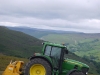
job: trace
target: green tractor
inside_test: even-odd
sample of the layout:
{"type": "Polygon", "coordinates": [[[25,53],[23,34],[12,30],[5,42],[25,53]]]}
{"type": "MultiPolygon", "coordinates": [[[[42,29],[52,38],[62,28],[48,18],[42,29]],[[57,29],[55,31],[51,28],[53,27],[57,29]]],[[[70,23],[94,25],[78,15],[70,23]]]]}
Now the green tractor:
{"type": "Polygon", "coordinates": [[[35,53],[31,58],[30,56],[30,61],[26,64],[24,72],[24,75],[86,75],[88,74],[89,66],[85,64],[78,61],[73,60],[71,59],[65,58],[65,55],[68,54],[68,50],[67,50],[66,46],[59,44],[52,43],[48,42],[44,42],[43,45],[43,49],[41,54],[39,53],[35,53]]]}

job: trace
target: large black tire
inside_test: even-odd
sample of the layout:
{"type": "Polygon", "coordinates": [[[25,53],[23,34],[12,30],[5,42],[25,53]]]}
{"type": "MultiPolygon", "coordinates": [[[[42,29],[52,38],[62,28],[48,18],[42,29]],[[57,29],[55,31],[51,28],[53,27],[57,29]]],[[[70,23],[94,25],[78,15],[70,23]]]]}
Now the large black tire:
{"type": "MultiPolygon", "coordinates": [[[[38,64],[42,65],[43,67],[44,69],[45,67],[45,75],[51,75],[52,73],[51,67],[49,63],[44,59],[40,58],[36,58],[32,60],[27,63],[25,67],[24,74],[25,75],[36,75],[35,73],[37,73],[38,69],[40,69],[39,74],[37,74],[38,75],[43,75],[41,73],[41,69],[38,67],[36,67],[35,71],[37,72],[34,73],[35,72],[31,73],[30,72],[30,68],[35,65],[38,64]],[[37,71],[36,70],[37,68],[37,71]]],[[[33,70],[34,72],[34,67],[33,70]]],[[[32,71],[31,70],[31,72],[32,72],[32,71]]]]}
{"type": "Polygon", "coordinates": [[[78,71],[74,72],[73,72],[70,74],[68,75],[86,75],[82,72],[76,72],[78,71]]]}

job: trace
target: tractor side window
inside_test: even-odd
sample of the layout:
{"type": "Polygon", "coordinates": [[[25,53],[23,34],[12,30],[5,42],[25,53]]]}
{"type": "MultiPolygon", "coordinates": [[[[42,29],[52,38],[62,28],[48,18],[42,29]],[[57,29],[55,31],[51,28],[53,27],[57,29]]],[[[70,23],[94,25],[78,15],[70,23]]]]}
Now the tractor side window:
{"type": "Polygon", "coordinates": [[[46,46],[45,51],[45,55],[50,56],[51,48],[51,46],[46,46]]]}

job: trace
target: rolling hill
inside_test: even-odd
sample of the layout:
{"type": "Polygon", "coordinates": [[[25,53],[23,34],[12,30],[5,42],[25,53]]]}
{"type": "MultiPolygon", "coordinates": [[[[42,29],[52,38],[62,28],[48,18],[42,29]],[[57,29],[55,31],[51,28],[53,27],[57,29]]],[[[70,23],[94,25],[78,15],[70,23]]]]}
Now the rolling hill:
{"type": "Polygon", "coordinates": [[[42,41],[32,36],[30,36],[24,33],[17,31],[9,30],[8,28],[0,26],[0,53],[3,54],[15,56],[22,57],[28,57],[32,55],[33,55],[33,53],[41,50],[42,45],[42,41]]]}
{"type": "Polygon", "coordinates": [[[68,31],[55,30],[41,29],[34,28],[22,27],[6,27],[12,30],[14,30],[26,33],[27,34],[33,36],[37,38],[40,38],[49,34],[55,34],[53,33],[57,34],[61,34],[72,33],[82,33],[82,32],[68,31]]]}

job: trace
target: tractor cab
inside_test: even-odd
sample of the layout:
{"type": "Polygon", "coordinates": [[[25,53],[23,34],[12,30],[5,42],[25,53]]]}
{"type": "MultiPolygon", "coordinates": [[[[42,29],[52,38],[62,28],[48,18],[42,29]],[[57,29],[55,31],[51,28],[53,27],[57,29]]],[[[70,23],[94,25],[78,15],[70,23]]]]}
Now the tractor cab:
{"type": "Polygon", "coordinates": [[[66,46],[60,44],[46,43],[43,45],[45,46],[43,51],[44,54],[43,55],[49,56],[51,58],[53,66],[54,66],[54,69],[61,71],[61,67],[62,63],[64,60],[64,55],[65,53],[68,54],[68,50],[67,50],[66,46]],[[45,44],[46,44],[47,45],[45,45],[45,44]]]}

